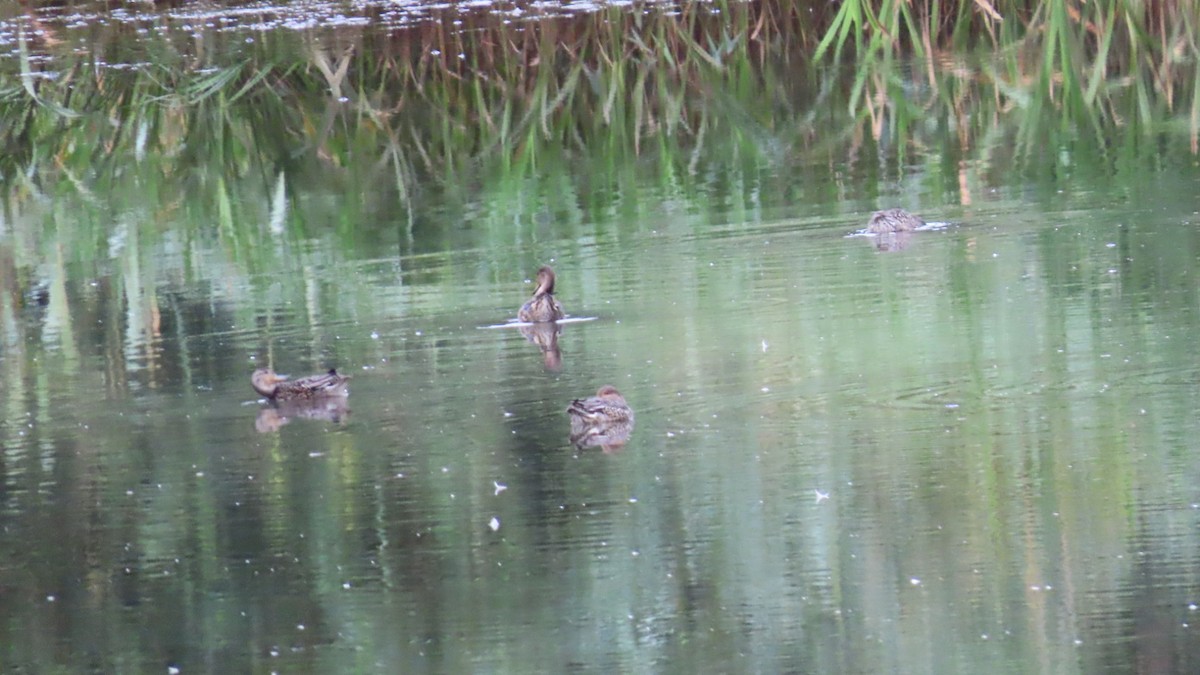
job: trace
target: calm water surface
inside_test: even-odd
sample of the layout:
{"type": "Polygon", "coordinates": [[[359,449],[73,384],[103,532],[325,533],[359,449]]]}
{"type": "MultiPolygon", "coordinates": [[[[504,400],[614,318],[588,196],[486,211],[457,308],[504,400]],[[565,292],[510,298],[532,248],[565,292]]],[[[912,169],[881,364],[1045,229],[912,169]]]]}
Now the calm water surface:
{"type": "MultiPolygon", "coordinates": [[[[4,331],[0,480],[0,664],[20,672],[308,672],[594,672],[999,673],[1195,672],[1200,666],[1200,454],[1200,362],[1193,339],[1200,329],[1200,168],[1173,162],[1140,176],[1097,168],[1054,180],[965,163],[969,192],[911,165],[881,176],[837,175],[781,192],[794,172],[815,175],[812,158],[750,159],[709,153],[686,190],[660,179],[637,157],[619,169],[636,178],[587,196],[560,194],[553,163],[502,199],[482,184],[466,203],[450,191],[426,194],[416,224],[401,206],[362,213],[345,184],[296,186],[281,229],[271,227],[271,183],[230,187],[231,208],[251,221],[237,238],[189,222],[212,205],[140,190],[138,166],[108,192],[9,202],[0,236],[4,331]],[[263,364],[298,376],[335,367],[354,376],[346,410],[279,410],[255,399],[248,374],[263,364]],[[629,443],[610,452],[571,445],[565,407],[607,383],[620,388],[638,415],[629,443]],[[515,316],[539,264],[553,264],[567,313],[595,319],[562,326],[559,364],[514,328],[488,328],[515,316]],[[875,209],[896,204],[948,225],[880,249],[872,238],[847,238],[875,209]],[[504,198],[532,203],[521,218],[500,224],[488,207],[504,198]]],[[[581,183],[597,168],[573,166],[581,183]]]]}

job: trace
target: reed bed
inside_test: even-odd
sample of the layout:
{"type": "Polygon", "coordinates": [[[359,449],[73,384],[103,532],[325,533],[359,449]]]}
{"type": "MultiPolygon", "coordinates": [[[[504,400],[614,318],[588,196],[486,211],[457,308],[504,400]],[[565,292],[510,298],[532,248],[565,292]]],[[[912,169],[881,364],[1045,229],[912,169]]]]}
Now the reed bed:
{"type": "MultiPolygon", "coordinates": [[[[71,31],[24,24],[16,58],[0,63],[0,179],[5,201],[1,235],[12,234],[16,269],[67,269],[73,264],[108,265],[114,250],[113,214],[138,214],[137,243],[148,248],[169,235],[207,253],[180,268],[218,284],[228,277],[299,265],[287,243],[319,236],[338,240],[331,250],[351,252],[397,246],[406,258],[463,245],[497,251],[497,267],[516,241],[535,242],[548,214],[562,236],[619,236],[588,229],[618,208],[635,209],[625,221],[639,222],[636,201],[643,188],[700,213],[754,208],[755,196],[831,189],[829,175],[843,176],[849,190],[804,194],[802,199],[855,211],[921,181],[924,204],[968,203],[972,191],[987,183],[1021,184],[1014,171],[1051,185],[1065,147],[1086,170],[1126,176],[1194,163],[1200,104],[1194,21],[1187,23],[1191,2],[1100,11],[1105,5],[992,4],[1000,19],[974,5],[905,3],[849,15],[852,4],[717,3],[638,13],[620,9],[511,21],[490,13],[453,13],[407,28],[343,27],[255,34],[183,31],[165,14],[155,12],[136,41],[128,24],[88,27],[85,50],[71,31]],[[455,222],[471,222],[473,240],[457,241],[455,222]],[[76,204],[69,218],[51,214],[57,204],[76,204]]],[[[154,298],[154,275],[142,275],[140,297],[154,298]]],[[[131,247],[119,259],[139,260],[131,247]]]]}
{"type": "Polygon", "coordinates": [[[722,1],[629,9],[610,8],[573,16],[524,14],[519,22],[493,12],[447,10],[413,26],[383,30],[359,26],[265,33],[248,44],[236,32],[182,31],[169,13],[150,13],[143,24],[152,28],[131,44],[128,25],[90,27],[86,53],[72,47],[77,37],[42,20],[22,24],[18,58],[5,66],[14,72],[0,87],[0,118],[5,121],[0,177],[30,186],[30,176],[61,176],[80,186],[134,158],[156,156],[167,175],[200,162],[221,164],[224,179],[256,177],[265,186],[305,162],[348,171],[385,172],[403,196],[429,181],[452,183],[480,170],[526,173],[549,155],[572,153],[616,165],[647,153],[692,168],[708,143],[735,143],[745,152],[858,156],[864,139],[884,140],[902,154],[929,119],[955,124],[963,153],[978,151],[999,133],[1016,138],[1017,154],[1035,162],[1049,134],[1085,134],[1106,145],[1125,134],[1165,133],[1168,144],[1184,143],[1196,155],[1200,133],[1200,78],[1197,21],[1200,0],[1161,2],[1031,0],[783,2],[745,3],[722,1]]]}

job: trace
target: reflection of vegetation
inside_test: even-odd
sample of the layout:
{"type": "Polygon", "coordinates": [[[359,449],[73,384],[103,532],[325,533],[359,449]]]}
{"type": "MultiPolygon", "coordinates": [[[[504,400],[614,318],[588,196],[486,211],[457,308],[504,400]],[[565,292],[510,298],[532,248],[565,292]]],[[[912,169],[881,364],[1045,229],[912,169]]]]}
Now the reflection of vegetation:
{"type": "MultiPolygon", "coordinates": [[[[0,98],[0,166],[12,221],[40,235],[38,196],[76,199],[93,215],[56,223],[66,262],[97,259],[102,249],[125,250],[111,233],[110,213],[140,212],[153,228],[119,227],[141,246],[176,228],[214,239],[245,273],[293,266],[259,241],[278,235],[335,237],[341,250],[379,250],[396,242],[415,253],[482,243],[435,223],[468,220],[491,251],[546,236],[536,224],[548,215],[563,228],[603,221],[616,205],[637,210],[638,186],[650,183],[684,204],[733,206],[750,194],[793,195],[804,186],[827,186],[831,164],[856,183],[854,195],[867,198],[919,179],[935,201],[970,202],[972,188],[1008,171],[1053,172],[1069,147],[1105,166],[1137,160],[1148,133],[1160,134],[1165,155],[1196,153],[1200,96],[1195,2],[1147,3],[1139,10],[1120,2],[849,2],[684,4],[677,12],[630,13],[615,8],[579,16],[515,22],[494,14],[457,14],[391,32],[349,25],[308,34],[187,28],[155,11],[137,20],[71,29],[47,19],[16,19],[19,58],[7,60],[0,98]],[[856,56],[850,73],[807,57],[815,52],[826,62],[856,56]],[[130,24],[146,31],[130,41],[130,24]],[[88,52],[76,48],[85,29],[88,52]]],[[[803,201],[845,200],[840,185],[803,201]]]]}

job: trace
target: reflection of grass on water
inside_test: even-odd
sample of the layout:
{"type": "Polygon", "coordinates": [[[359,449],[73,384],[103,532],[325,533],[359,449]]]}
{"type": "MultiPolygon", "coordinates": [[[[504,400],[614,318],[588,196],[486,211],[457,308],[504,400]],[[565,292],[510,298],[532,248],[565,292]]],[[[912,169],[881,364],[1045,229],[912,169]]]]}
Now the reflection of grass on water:
{"type": "Polygon", "coordinates": [[[783,107],[802,122],[817,113],[788,95],[799,81],[820,87],[819,110],[832,117],[839,138],[855,138],[858,128],[907,140],[919,118],[982,119],[1019,116],[1025,138],[1054,132],[1056,117],[1095,127],[1183,127],[1195,153],[1200,101],[1196,0],[1131,6],[1123,2],[982,1],[977,2],[848,0],[836,6],[826,2],[685,4],[676,11],[639,14],[612,9],[575,17],[510,23],[486,14],[462,15],[461,25],[435,21],[384,34],[359,28],[332,29],[324,38],[267,34],[248,46],[218,31],[197,38],[167,29],[141,37],[135,51],[121,30],[96,27],[93,53],[78,57],[46,24],[37,45],[29,35],[20,40],[20,76],[2,92],[3,117],[11,126],[6,139],[5,176],[32,163],[76,172],[118,158],[158,153],[168,167],[215,161],[240,174],[257,161],[276,165],[295,163],[298,146],[338,169],[387,159],[398,187],[407,193],[416,172],[450,180],[484,160],[502,171],[525,171],[559,148],[614,157],[653,151],[689,161],[690,154],[728,131],[761,150],[768,144],[804,145],[814,124],[770,132],[764,104],[783,107]],[[812,63],[855,56],[851,86],[824,84],[812,63]],[[131,70],[100,67],[124,59],[142,62],[131,70]],[[993,53],[971,66],[980,47],[993,53]],[[53,80],[39,77],[42,68],[58,74],[53,80]],[[48,66],[30,57],[49,53],[48,66]]]}
{"type": "MultiPolygon", "coordinates": [[[[30,243],[45,238],[39,196],[70,199],[90,214],[55,221],[60,264],[97,260],[114,251],[150,285],[162,260],[136,261],[137,248],[114,248],[110,213],[139,214],[138,246],[153,245],[164,231],[186,232],[185,241],[205,241],[246,275],[312,266],[289,242],[315,237],[334,238],[333,251],[376,251],[398,239],[406,252],[438,251],[482,243],[505,265],[514,244],[534,263],[539,240],[597,234],[588,227],[636,227],[640,184],[655,184],[656,196],[707,214],[710,200],[734,211],[753,194],[783,194],[800,186],[827,186],[832,165],[851,171],[852,194],[870,204],[908,171],[938,183],[929,200],[967,201],[967,187],[1004,171],[1047,171],[1049,154],[1082,138],[1097,164],[1111,164],[1152,132],[1161,134],[1165,153],[1196,153],[1200,98],[1195,0],[1166,3],[1011,1],[822,2],[705,3],[640,14],[612,8],[585,15],[509,23],[498,15],[466,13],[387,32],[350,26],[302,33],[183,31],[162,14],[148,13],[150,31],[131,42],[126,23],[87,27],[89,51],[78,53],[72,31],[43,19],[19,32],[19,57],[0,63],[11,75],[0,83],[1,165],[11,225],[30,243]],[[461,220],[474,222],[470,235],[443,224],[461,220]],[[917,170],[907,155],[920,148],[917,170]]],[[[226,267],[184,261],[188,273],[227,278],[226,267]]],[[[19,260],[49,260],[50,248],[20,252],[19,260]]],[[[842,195],[812,199],[826,204],[842,195]]]]}

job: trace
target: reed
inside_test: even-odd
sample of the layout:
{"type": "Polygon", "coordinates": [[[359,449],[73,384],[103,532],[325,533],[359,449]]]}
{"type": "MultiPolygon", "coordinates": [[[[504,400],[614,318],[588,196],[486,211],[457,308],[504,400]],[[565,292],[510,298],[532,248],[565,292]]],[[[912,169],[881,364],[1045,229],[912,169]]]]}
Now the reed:
{"type": "MultiPolygon", "coordinates": [[[[662,181],[695,180],[706,157],[735,155],[777,162],[800,156],[826,157],[853,166],[861,160],[864,139],[893,149],[898,165],[920,144],[929,120],[951,120],[958,132],[954,155],[990,157],[999,138],[1012,139],[1017,163],[1036,167],[1056,136],[1084,133],[1104,147],[1130,135],[1165,133],[1168,145],[1197,153],[1200,98],[1195,0],[1160,3],[911,0],[741,3],[723,0],[644,13],[612,8],[577,16],[551,16],[517,23],[486,13],[455,14],[391,32],[348,26],[304,34],[268,33],[249,44],[215,31],[200,34],[206,49],[195,50],[195,37],[163,27],[131,44],[122,28],[92,28],[90,52],[78,53],[66,28],[21,32],[19,54],[0,86],[0,116],[5,122],[0,170],[14,200],[48,187],[94,194],[135,163],[150,171],[185,203],[206,205],[239,251],[237,223],[256,222],[227,191],[251,189],[278,201],[280,175],[290,196],[302,193],[305,185],[376,185],[401,202],[410,235],[420,218],[419,203],[432,189],[477,194],[482,175],[502,192],[553,165],[585,164],[606,175],[572,178],[607,183],[636,157],[649,158],[662,181]]],[[[298,212],[289,226],[305,227],[298,212]]]]}
{"type": "Polygon", "coordinates": [[[853,56],[853,78],[845,99],[853,124],[865,123],[878,136],[883,112],[904,108],[899,91],[929,91],[911,113],[940,113],[938,92],[960,78],[975,88],[972,99],[994,101],[1000,110],[1031,106],[1092,127],[1132,124],[1149,127],[1178,114],[1195,144],[1198,106],[1196,0],[1135,5],[1115,0],[1096,2],[976,2],[847,0],[831,13],[828,3],[683,4],[676,13],[639,14],[611,8],[583,16],[506,24],[489,15],[467,15],[458,26],[446,21],[424,23],[392,36],[361,29],[338,29],[319,41],[274,39],[189,61],[178,37],[149,38],[141,52],[154,64],[118,71],[98,66],[121,59],[120,35],[100,36],[93,53],[83,58],[43,46],[59,79],[46,81],[31,62],[29,40],[21,39],[20,84],[0,91],[6,119],[16,122],[16,152],[5,154],[7,176],[28,156],[37,130],[22,126],[41,115],[66,147],[80,148],[73,131],[99,132],[101,155],[147,139],[145,129],[170,131],[154,137],[163,152],[200,146],[187,134],[200,134],[226,157],[270,129],[284,146],[298,139],[326,154],[338,154],[338,122],[348,129],[351,118],[369,123],[393,148],[411,144],[395,174],[402,177],[417,167],[446,176],[487,156],[535,159],[541,144],[587,147],[594,135],[640,155],[647,139],[662,135],[699,139],[714,118],[695,104],[749,88],[792,67],[811,82],[821,63],[853,56]],[[230,136],[218,130],[230,119],[247,126],[230,136]],[[96,121],[99,113],[117,121],[110,126],[96,121]],[[330,96],[348,103],[333,107],[330,96]]]}

